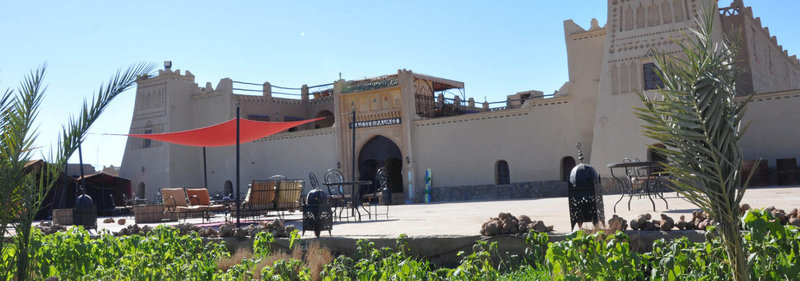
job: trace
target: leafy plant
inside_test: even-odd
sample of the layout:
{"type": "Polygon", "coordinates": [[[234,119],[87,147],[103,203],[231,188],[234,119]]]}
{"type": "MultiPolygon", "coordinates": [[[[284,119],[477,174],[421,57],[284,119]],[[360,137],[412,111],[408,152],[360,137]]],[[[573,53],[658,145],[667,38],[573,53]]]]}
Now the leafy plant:
{"type": "Polygon", "coordinates": [[[551,273],[554,280],[642,280],[646,275],[644,270],[646,262],[639,254],[631,251],[628,241],[628,237],[622,232],[618,232],[612,235],[606,235],[603,231],[588,235],[580,230],[567,235],[566,240],[561,242],[550,243],[546,254],[547,266],[551,273]]]}
{"type": "Polygon", "coordinates": [[[742,183],[741,167],[742,155],[738,142],[744,130],[740,130],[740,125],[747,101],[738,104],[734,99],[736,70],[734,65],[735,51],[725,42],[715,41],[712,36],[713,24],[717,9],[709,6],[697,20],[698,28],[692,30],[692,37],[686,40],[673,40],[681,48],[680,57],[653,50],[652,58],[657,68],[657,73],[663,82],[664,88],[656,91],[661,97],[651,97],[646,93],[638,93],[645,107],[638,108],[637,117],[646,122],[644,134],[664,144],[667,148],[651,147],[657,152],[667,156],[669,162],[664,169],[675,178],[671,181],[676,190],[688,200],[705,211],[718,221],[720,233],[734,279],[738,281],[749,279],[746,260],[747,255],[739,230],[738,208],[746,189],[747,182],[742,183]]]}
{"type": "Polygon", "coordinates": [[[79,147],[91,126],[114,98],[134,85],[137,78],[152,71],[155,66],[148,64],[137,64],[124,71],[118,71],[106,85],[101,85],[96,97],[89,103],[85,102],[78,116],[70,118],[62,130],[54,155],[47,159],[50,164],[32,170],[25,167],[31,159],[37,134],[33,126],[46,89],[43,83],[46,65],[30,73],[22,82],[17,90],[6,90],[0,99],[0,111],[2,115],[0,122],[0,195],[0,204],[3,208],[0,212],[0,227],[5,230],[10,224],[16,232],[13,250],[7,249],[4,231],[0,231],[0,253],[14,253],[13,257],[3,260],[2,269],[6,276],[15,275],[16,280],[27,280],[29,276],[30,251],[29,246],[32,241],[31,227],[35,216],[41,207],[44,199],[58,178],[59,169],[63,167],[71,156],[79,147]]]}

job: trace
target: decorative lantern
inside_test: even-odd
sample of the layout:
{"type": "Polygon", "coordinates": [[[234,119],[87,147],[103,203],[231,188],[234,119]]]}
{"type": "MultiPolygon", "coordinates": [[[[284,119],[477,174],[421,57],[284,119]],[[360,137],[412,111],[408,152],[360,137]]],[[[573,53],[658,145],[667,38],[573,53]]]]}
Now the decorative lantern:
{"type": "Polygon", "coordinates": [[[576,224],[580,225],[584,222],[592,222],[595,226],[599,223],[604,223],[604,214],[602,192],[600,178],[595,169],[591,166],[582,162],[583,158],[580,148],[580,144],[578,144],[579,156],[581,163],[572,169],[570,175],[570,184],[568,188],[568,197],[571,226],[572,230],[576,224]]]}
{"type": "Polygon", "coordinates": [[[86,230],[93,229],[97,230],[97,211],[92,198],[84,193],[77,198],[73,210],[73,224],[83,226],[86,230]]]}
{"type": "Polygon", "coordinates": [[[313,189],[307,194],[306,201],[302,208],[303,214],[303,235],[306,230],[313,230],[316,236],[319,237],[322,230],[327,230],[330,236],[333,224],[332,209],[328,199],[330,198],[327,193],[319,189],[313,189]]]}

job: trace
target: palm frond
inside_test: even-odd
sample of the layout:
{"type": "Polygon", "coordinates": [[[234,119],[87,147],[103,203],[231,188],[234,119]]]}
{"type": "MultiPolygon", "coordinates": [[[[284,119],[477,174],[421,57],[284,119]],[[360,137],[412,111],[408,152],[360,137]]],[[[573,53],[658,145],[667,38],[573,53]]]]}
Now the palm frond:
{"type": "MultiPolygon", "coordinates": [[[[46,90],[43,82],[46,65],[32,72],[20,84],[19,88],[16,92],[7,90],[0,99],[0,111],[3,115],[0,125],[0,184],[0,206],[4,207],[0,215],[0,224],[4,229],[12,220],[16,221],[13,225],[17,232],[14,240],[17,245],[14,258],[17,265],[15,276],[18,280],[26,280],[28,276],[28,248],[31,225],[45,198],[59,177],[59,171],[84,139],[89,129],[114,98],[134,85],[138,77],[149,73],[156,67],[152,64],[141,63],[130,67],[124,71],[118,70],[105,86],[101,86],[90,104],[85,101],[77,117],[71,117],[62,129],[55,157],[48,158],[49,164],[39,167],[26,170],[25,165],[30,159],[33,144],[38,136],[33,126],[46,90]]],[[[0,232],[0,252],[5,250],[4,240],[4,232],[0,232]]]]}
{"type": "Polygon", "coordinates": [[[736,70],[734,65],[735,51],[726,41],[715,41],[712,37],[713,24],[716,8],[706,10],[697,21],[697,26],[680,40],[674,39],[675,44],[681,48],[680,57],[662,53],[657,50],[650,50],[658,75],[664,84],[664,88],[656,91],[661,95],[654,97],[638,92],[644,106],[637,108],[636,116],[647,124],[643,126],[643,134],[664,144],[666,148],[650,147],[666,156],[669,161],[664,170],[674,176],[671,181],[675,189],[689,201],[702,209],[719,221],[722,235],[735,280],[747,280],[746,264],[743,260],[744,250],[738,230],[738,208],[749,181],[742,182],[741,168],[742,154],[738,142],[744,132],[741,122],[748,100],[740,103],[735,102],[735,84],[736,70]]]}

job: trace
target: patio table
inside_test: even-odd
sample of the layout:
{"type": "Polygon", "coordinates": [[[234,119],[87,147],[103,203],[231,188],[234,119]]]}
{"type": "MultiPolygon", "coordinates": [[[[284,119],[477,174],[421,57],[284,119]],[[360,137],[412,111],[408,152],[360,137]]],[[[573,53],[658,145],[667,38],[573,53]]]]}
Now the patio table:
{"type": "Polygon", "coordinates": [[[660,198],[664,201],[667,209],[669,209],[668,204],[661,193],[656,191],[661,189],[656,186],[661,184],[661,179],[663,173],[654,172],[655,169],[661,167],[661,163],[654,161],[646,161],[642,162],[633,162],[613,163],[607,165],[611,172],[612,177],[617,180],[622,188],[622,194],[619,200],[614,205],[613,209],[616,214],[616,206],[625,196],[626,188],[629,196],[628,205],[628,210],[630,210],[630,203],[635,191],[634,189],[633,176],[626,173],[625,182],[619,177],[614,175],[614,169],[619,168],[629,170],[642,169],[646,169],[646,176],[643,177],[642,188],[651,202],[654,212],[656,211],[655,203],[651,195],[651,193],[660,198]],[[654,189],[651,189],[651,180],[653,183],[654,189]]]}

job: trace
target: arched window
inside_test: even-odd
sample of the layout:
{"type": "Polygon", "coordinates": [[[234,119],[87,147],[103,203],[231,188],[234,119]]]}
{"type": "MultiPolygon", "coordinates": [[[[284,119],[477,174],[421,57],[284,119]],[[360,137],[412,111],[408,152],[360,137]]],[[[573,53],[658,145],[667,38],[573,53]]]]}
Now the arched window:
{"type": "Polygon", "coordinates": [[[499,185],[510,184],[510,176],[509,167],[508,163],[504,160],[500,160],[496,162],[495,177],[495,184],[499,185]]]}
{"type": "Polygon", "coordinates": [[[145,199],[146,197],[145,188],[145,184],[142,182],[141,184],[140,182],[137,188],[136,194],[134,194],[134,198],[145,199]]]}
{"type": "Polygon", "coordinates": [[[230,180],[226,180],[224,184],[224,195],[232,195],[233,191],[232,183],[230,180]]]}

